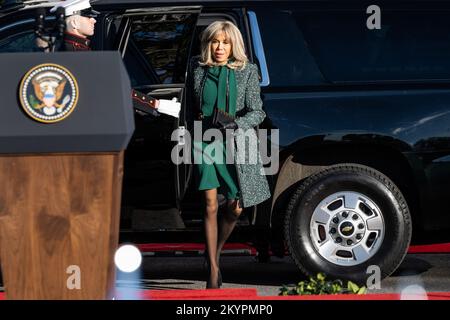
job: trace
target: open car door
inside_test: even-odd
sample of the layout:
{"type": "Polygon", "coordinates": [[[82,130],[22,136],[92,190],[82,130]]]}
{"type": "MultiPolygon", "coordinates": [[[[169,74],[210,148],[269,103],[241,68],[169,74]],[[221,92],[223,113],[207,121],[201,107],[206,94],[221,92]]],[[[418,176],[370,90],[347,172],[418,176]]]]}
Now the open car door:
{"type": "Polygon", "coordinates": [[[159,209],[180,208],[180,201],[185,193],[192,166],[184,163],[175,165],[171,158],[172,150],[179,147],[178,142],[171,140],[173,131],[185,127],[186,79],[189,56],[196,24],[202,6],[191,6],[187,7],[156,7],[128,10],[119,14],[114,14],[108,18],[111,28],[117,29],[114,47],[121,52],[134,89],[158,99],[177,99],[182,105],[179,119],[163,114],[157,117],[136,111],[136,130],[125,156],[123,204],[136,208],[150,209],[155,207],[159,209]]]}

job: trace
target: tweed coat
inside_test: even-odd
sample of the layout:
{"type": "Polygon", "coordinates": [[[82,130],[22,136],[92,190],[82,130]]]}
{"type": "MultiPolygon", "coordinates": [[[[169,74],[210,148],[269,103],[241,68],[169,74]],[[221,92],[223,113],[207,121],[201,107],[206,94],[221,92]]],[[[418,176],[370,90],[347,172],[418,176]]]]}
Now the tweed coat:
{"type": "MultiPolygon", "coordinates": [[[[266,176],[265,177],[259,150],[259,142],[256,132],[254,128],[262,122],[266,116],[262,108],[262,102],[260,94],[260,90],[258,70],[256,65],[248,62],[242,70],[235,70],[236,88],[237,86],[236,99],[236,122],[238,129],[234,135],[235,148],[234,157],[234,163],[236,168],[239,188],[243,207],[248,207],[256,205],[270,198],[270,191],[266,176]]],[[[200,109],[201,97],[204,83],[204,79],[207,68],[198,64],[199,58],[198,56],[191,59],[188,77],[188,89],[191,96],[188,109],[188,113],[194,120],[198,120],[197,115],[200,109]]]]}

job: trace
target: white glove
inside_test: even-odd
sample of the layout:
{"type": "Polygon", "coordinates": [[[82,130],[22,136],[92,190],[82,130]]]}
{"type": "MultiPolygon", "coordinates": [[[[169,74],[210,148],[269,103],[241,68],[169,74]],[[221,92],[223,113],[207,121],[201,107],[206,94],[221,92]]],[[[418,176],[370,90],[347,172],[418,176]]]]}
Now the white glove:
{"type": "Polygon", "coordinates": [[[181,107],[181,103],[177,102],[177,98],[176,97],[171,100],[161,99],[159,99],[159,107],[158,105],[157,110],[159,113],[163,113],[176,118],[179,118],[179,114],[181,107]]]}

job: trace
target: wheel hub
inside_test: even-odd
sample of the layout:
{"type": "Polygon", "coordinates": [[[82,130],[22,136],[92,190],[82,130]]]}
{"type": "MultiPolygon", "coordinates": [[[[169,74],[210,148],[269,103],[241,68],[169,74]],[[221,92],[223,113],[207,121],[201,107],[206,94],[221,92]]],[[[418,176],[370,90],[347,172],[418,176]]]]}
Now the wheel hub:
{"type": "Polygon", "coordinates": [[[329,233],[331,238],[334,242],[339,243],[344,246],[350,246],[358,243],[362,240],[364,236],[366,231],[366,227],[363,219],[357,212],[346,210],[344,210],[334,215],[329,225],[329,233]]]}
{"type": "Polygon", "coordinates": [[[310,222],[310,231],[311,239],[316,250],[321,257],[335,264],[343,266],[352,266],[360,264],[371,258],[378,250],[384,238],[385,228],[383,216],[381,211],[374,201],[365,195],[354,191],[342,191],[331,195],[322,200],[314,210],[310,222]]]}

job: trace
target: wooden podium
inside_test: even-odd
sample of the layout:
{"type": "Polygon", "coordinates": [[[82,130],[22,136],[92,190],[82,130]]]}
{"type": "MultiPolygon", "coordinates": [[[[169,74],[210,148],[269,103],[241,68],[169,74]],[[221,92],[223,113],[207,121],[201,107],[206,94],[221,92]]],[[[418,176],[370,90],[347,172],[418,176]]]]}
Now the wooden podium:
{"type": "Polygon", "coordinates": [[[7,299],[112,299],[114,295],[115,273],[114,254],[118,244],[121,192],[123,169],[123,153],[134,130],[134,125],[130,83],[120,55],[116,52],[82,52],[78,53],[26,54],[0,54],[0,69],[5,71],[0,80],[3,113],[0,119],[0,260],[7,299]],[[43,123],[29,116],[20,105],[18,97],[18,87],[26,73],[36,66],[49,63],[62,66],[68,70],[77,82],[78,96],[77,104],[69,116],[59,122],[43,123]]]}

